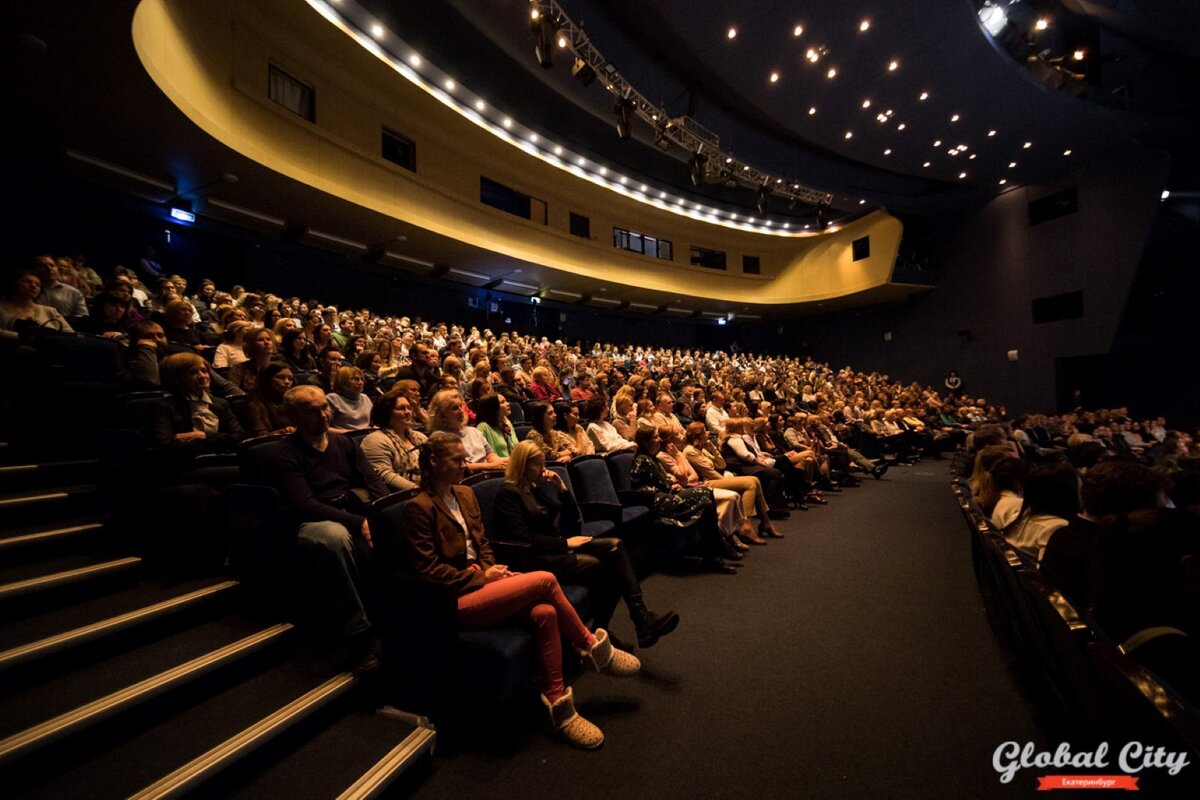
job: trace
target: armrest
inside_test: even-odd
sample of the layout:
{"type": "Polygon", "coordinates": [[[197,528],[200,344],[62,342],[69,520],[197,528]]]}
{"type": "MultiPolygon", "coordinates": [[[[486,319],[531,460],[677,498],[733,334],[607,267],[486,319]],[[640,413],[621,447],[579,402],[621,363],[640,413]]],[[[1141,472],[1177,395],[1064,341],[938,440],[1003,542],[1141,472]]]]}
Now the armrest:
{"type": "Polygon", "coordinates": [[[619,493],[623,506],[627,507],[636,505],[640,505],[653,508],[655,492],[643,490],[624,490],[619,493]]]}
{"type": "Polygon", "coordinates": [[[489,540],[497,557],[498,562],[514,567],[519,571],[525,571],[531,562],[532,544],[528,542],[493,538],[489,540]]]}
{"type": "Polygon", "coordinates": [[[621,510],[622,506],[616,503],[600,502],[594,501],[592,502],[580,502],[579,506],[585,522],[604,521],[609,521],[620,525],[621,510]]]}

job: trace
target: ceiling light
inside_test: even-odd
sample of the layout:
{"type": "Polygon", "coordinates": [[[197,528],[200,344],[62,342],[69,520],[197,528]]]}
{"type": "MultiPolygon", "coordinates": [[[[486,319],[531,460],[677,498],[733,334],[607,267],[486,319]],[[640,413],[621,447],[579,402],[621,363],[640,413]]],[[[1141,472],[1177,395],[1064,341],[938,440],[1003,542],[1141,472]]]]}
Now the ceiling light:
{"type": "Polygon", "coordinates": [[[960,117],[960,116],[957,112],[950,117],[950,121],[953,123],[959,121],[960,117]]]}
{"type": "Polygon", "coordinates": [[[743,165],[743,171],[749,171],[750,168],[749,165],[743,165]]]}
{"type": "Polygon", "coordinates": [[[482,99],[475,101],[475,106],[476,110],[483,112],[486,108],[486,104],[482,99]]]}
{"type": "Polygon", "coordinates": [[[863,32],[867,31],[870,27],[870,21],[867,19],[863,19],[859,25],[859,31],[863,32]]]}
{"type": "Polygon", "coordinates": [[[726,35],[728,40],[732,40],[736,38],[737,34],[737,29],[734,27],[730,27],[727,31],[726,35]]]}
{"type": "Polygon", "coordinates": [[[934,147],[940,147],[942,143],[942,140],[938,139],[940,140],[935,140],[933,144],[934,147]]]}
{"type": "Polygon", "coordinates": [[[958,155],[960,151],[956,148],[954,148],[947,151],[949,155],[953,157],[958,155]]]}
{"type": "Polygon", "coordinates": [[[928,99],[929,95],[930,94],[926,91],[920,94],[918,99],[921,101],[924,101],[928,99]]]}
{"type": "Polygon", "coordinates": [[[772,84],[779,82],[778,81],[780,76],[778,72],[771,72],[769,79],[772,84]]]}
{"type": "Polygon", "coordinates": [[[1083,61],[1086,55],[1085,51],[1081,49],[1077,49],[1073,51],[1072,58],[1076,61],[1083,61]]]}
{"type": "Polygon", "coordinates": [[[628,183],[628,177],[623,175],[620,179],[620,184],[624,185],[628,183]]]}
{"type": "Polygon", "coordinates": [[[836,68],[831,68],[826,72],[827,79],[833,79],[837,74],[836,68]]]}
{"type": "Polygon", "coordinates": [[[886,156],[890,155],[893,151],[889,148],[884,150],[883,154],[886,156]]]}
{"type": "Polygon", "coordinates": [[[1007,181],[1007,179],[1000,179],[998,183],[1000,184],[998,185],[1006,185],[1007,181]]]}
{"type": "Polygon", "coordinates": [[[819,56],[817,52],[814,48],[808,48],[806,52],[806,58],[814,63],[818,60],[819,56]]]}
{"type": "Polygon", "coordinates": [[[576,161],[577,165],[582,166],[586,163],[584,158],[582,157],[578,157],[576,161]]]}
{"type": "Polygon", "coordinates": [[[665,191],[660,191],[659,196],[660,199],[664,199],[668,196],[667,195],[665,191]]]}
{"type": "Polygon", "coordinates": [[[557,155],[561,156],[563,152],[563,148],[560,146],[556,146],[554,149],[554,154],[557,155]]]}
{"type": "Polygon", "coordinates": [[[978,15],[983,26],[993,37],[998,36],[1007,23],[1006,13],[1000,6],[988,4],[978,10],[978,15]]]}
{"type": "Polygon", "coordinates": [[[993,137],[996,135],[997,131],[993,129],[988,131],[987,136],[989,137],[993,137]]]}
{"type": "Polygon", "coordinates": [[[1018,165],[1016,161],[1013,161],[1008,164],[1008,168],[1014,168],[1018,165]]]}
{"type": "Polygon", "coordinates": [[[1064,156],[1069,156],[1073,153],[1071,149],[1065,149],[1063,153],[1064,156]]]}
{"type": "Polygon", "coordinates": [[[931,163],[932,162],[927,161],[923,163],[923,167],[926,168],[930,167],[931,163]]]}
{"type": "Polygon", "coordinates": [[[814,115],[818,112],[817,111],[816,107],[810,107],[808,112],[809,116],[814,115]]]}
{"type": "Polygon", "coordinates": [[[1161,192],[1160,199],[1161,201],[1165,201],[1170,198],[1171,194],[1169,190],[1164,190],[1161,192]]]}
{"type": "Polygon", "coordinates": [[[964,179],[967,177],[967,173],[965,172],[966,171],[959,173],[958,177],[960,178],[958,179],[964,179]]]}
{"type": "Polygon", "coordinates": [[[893,60],[889,62],[889,63],[887,68],[889,72],[893,72],[897,70],[899,65],[898,60],[893,60]]]}
{"type": "Polygon", "coordinates": [[[539,140],[539,136],[535,133],[531,133],[528,140],[532,143],[537,143],[539,140]]]}
{"type": "Polygon", "coordinates": [[[371,31],[372,35],[376,38],[382,38],[385,32],[383,26],[377,23],[373,23],[371,27],[371,31]]]}
{"type": "Polygon", "coordinates": [[[421,65],[421,61],[420,57],[416,54],[411,54],[408,60],[412,67],[418,67],[421,65]]]}
{"type": "Polygon", "coordinates": [[[969,156],[969,160],[974,160],[977,156],[977,154],[973,153],[969,156]]]}
{"type": "Polygon", "coordinates": [[[530,14],[532,20],[537,20],[540,16],[540,11],[536,6],[531,8],[530,14]]]}
{"type": "Polygon", "coordinates": [[[606,167],[601,167],[598,171],[598,173],[602,176],[606,176],[608,171],[606,167]]]}
{"type": "Polygon", "coordinates": [[[885,116],[889,117],[893,116],[894,112],[892,109],[888,109],[884,112],[885,116]]]}
{"type": "Polygon", "coordinates": [[[898,124],[897,129],[898,131],[902,131],[906,129],[906,124],[902,122],[898,124]]]}
{"type": "Polygon", "coordinates": [[[1032,146],[1032,142],[1026,141],[1023,145],[1023,149],[1028,149],[1032,146]]]}
{"type": "Polygon", "coordinates": [[[641,184],[639,190],[643,192],[647,191],[648,187],[646,184],[641,184]]]}
{"type": "Polygon", "coordinates": [[[848,140],[852,138],[853,136],[853,132],[848,130],[845,134],[844,138],[848,140]]]}
{"type": "Polygon", "coordinates": [[[1034,28],[1039,31],[1045,30],[1049,27],[1049,22],[1047,18],[1039,18],[1036,22],[1034,28]]]}
{"type": "Polygon", "coordinates": [[[455,81],[451,79],[447,79],[444,83],[444,88],[448,91],[453,91],[456,89],[456,85],[455,81]]]}
{"type": "Polygon", "coordinates": [[[509,118],[505,117],[502,121],[502,125],[506,128],[510,129],[513,125],[513,121],[509,118]]]}
{"type": "Polygon", "coordinates": [[[871,105],[871,100],[869,99],[864,99],[862,103],[862,108],[866,109],[870,107],[871,105]]]}
{"type": "Polygon", "coordinates": [[[877,121],[880,123],[887,123],[887,116],[881,113],[876,116],[877,121]]]}
{"type": "Polygon", "coordinates": [[[866,200],[864,199],[860,199],[859,201],[859,205],[864,205],[866,202],[866,200]]]}
{"type": "Polygon", "coordinates": [[[793,36],[798,37],[802,35],[804,31],[803,25],[797,24],[793,29],[793,36]]]}

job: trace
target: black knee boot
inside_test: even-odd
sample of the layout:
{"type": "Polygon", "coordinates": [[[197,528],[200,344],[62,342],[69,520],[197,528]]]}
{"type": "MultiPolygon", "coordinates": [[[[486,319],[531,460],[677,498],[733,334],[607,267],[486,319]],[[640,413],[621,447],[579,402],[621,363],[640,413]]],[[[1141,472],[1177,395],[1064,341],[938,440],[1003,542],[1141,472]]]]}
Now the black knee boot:
{"type": "Polygon", "coordinates": [[[635,625],[639,647],[646,648],[650,647],[657,642],[659,638],[668,634],[676,628],[679,622],[679,615],[672,611],[661,615],[649,611],[646,607],[641,593],[636,593],[625,599],[630,615],[635,625]]]}

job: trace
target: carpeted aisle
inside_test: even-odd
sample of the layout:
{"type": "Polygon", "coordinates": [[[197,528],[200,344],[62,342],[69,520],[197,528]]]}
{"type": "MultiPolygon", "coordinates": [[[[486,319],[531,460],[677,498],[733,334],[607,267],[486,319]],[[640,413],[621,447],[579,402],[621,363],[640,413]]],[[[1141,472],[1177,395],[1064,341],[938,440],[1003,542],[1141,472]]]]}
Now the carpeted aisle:
{"type": "MultiPolygon", "coordinates": [[[[579,752],[534,732],[511,757],[467,752],[436,760],[434,772],[416,790],[417,797],[442,798],[480,791],[491,797],[781,797],[1023,797],[1031,786],[1001,785],[991,765],[993,749],[1006,740],[1042,741],[1030,709],[1006,671],[985,618],[972,572],[968,538],[948,486],[947,461],[926,461],[830,498],[830,505],[794,515],[781,525],[788,538],[751,550],[741,575],[652,576],[643,586],[652,607],[679,610],[683,620],[678,631],[642,655],[644,675],[623,680],[588,673],[574,683],[581,710],[605,730],[607,742],[598,753],[579,752]]],[[[615,626],[619,635],[632,632],[626,616],[615,626]]]]}

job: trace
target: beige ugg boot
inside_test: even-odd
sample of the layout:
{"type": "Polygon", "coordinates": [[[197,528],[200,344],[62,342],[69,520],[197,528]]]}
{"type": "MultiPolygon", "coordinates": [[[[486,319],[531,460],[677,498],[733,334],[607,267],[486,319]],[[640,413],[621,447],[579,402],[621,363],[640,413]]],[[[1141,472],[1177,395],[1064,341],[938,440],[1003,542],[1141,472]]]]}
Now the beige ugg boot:
{"type": "Polygon", "coordinates": [[[596,629],[595,636],[596,642],[589,650],[581,651],[581,655],[596,671],[616,676],[627,676],[635,674],[640,671],[641,663],[637,657],[613,646],[607,633],[604,629],[596,629]]]}
{"type": "Polygon", "coordinates": [[[543,694],[541,698],[549,713],[549,723],[552,734],[579,748],[591,750],[599,748],[604,743],[604,735],[598,727],[578,714],[574,706],[572,688],[567,688],[565,694],[552,702],[543,694]]]}

